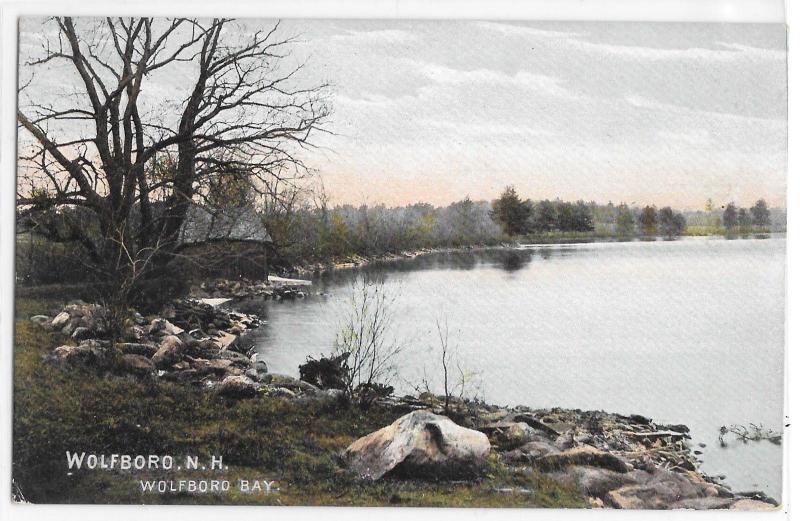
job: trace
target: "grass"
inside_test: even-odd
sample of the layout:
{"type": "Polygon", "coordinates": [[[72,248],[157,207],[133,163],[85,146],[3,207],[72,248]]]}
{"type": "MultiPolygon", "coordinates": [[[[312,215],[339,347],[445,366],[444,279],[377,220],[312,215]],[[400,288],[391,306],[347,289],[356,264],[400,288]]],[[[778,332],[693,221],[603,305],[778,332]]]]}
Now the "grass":
{"type": "Polygon", "coordinates": [[[368,411],[317,402],[284,401],[274,397],[232,402],[203,390],[177,384],[143,381],[121,377],[104,377],[91,372],[64,371],[42,364],[42,356],[68,340],[57,333],[49,333],[30,323],[30,315],[50,312],[59,305],[60,299],[21,298],[17,300],[14,368],[13,476],[26,498],[35,503],[153,503],[387,506],[586,507],[585,499],[572,487],[564,487],[537,473],[513,473],[492,456],[486,476],[471,482],[431,482],[411,480],[362,481],[340,465],[336,455],[355,439],[392,422],[397,415],[381,408],[368,411]],[[227,471],[121,471],[81,470],[68,473],[65,451],[111,454],[147,454],[174,455],[177,467],[186,455],[197,455],[201,462],[221,455],[227,471]],[[141,479],[204,479],[229,479],[233,489],[225,494],[141,493],[141,479]],[[252,494],[237,491],[237,479],[275,481],[278,493],[252,494]],[[497,493],[496,488],[531,489],[533,493],[497,493]]]}

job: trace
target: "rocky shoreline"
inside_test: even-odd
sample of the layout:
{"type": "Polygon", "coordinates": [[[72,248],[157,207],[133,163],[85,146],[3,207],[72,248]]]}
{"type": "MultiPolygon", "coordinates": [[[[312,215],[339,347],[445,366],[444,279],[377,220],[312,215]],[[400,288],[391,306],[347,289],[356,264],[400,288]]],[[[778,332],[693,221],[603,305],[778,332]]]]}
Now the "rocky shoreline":
{"type": "Polygon", "coordinates": [[[292,266],[287,273],[299,276],[308,276],[341,269],[361,268],[375,263],[396,261],[406,259],[412,259],[422,256],[443,253],[453,253],[509,249],[515,246],[510,244],[499,244],[490,246],[479,245],[475,246],[451,247],[424,248],[420,249],[395,253],[388,252],[380,255],[365,256],[357,254],[353,254],[344,259],[325,263],[321,262],[300,264],[292,266]]]}
{"type": "MultiPolygon", "coordinates": [[[[489,461],[513,475],[543,474],[566,486],[575,486],[592,507],[631,509],[717,509],[774,510],[778,503],[760,492],[734,493],[717,478],[703,474],[686,425],[662,425],[642,416],[556,408],[502,407],[424,393],[418,396],[392,396],[378,400],[372,405],[389,411],[399,420],[356,441],[338,456],[344,465],[365,479],[414,479],[481,480],[489,461]]],[[[49,315],[36,315],[30,318],[37,325],[71,339],[45,356],[45,362],[65,369],[81,367],[104,371],[107,376],[161,380],[194,386],[232,400],[268,398],[344,403],[343,391],[323,388],[290,376],[272,373],[247,341],[247,333],[260,325],[260,318],[225,308],[227,298],[212,298],[215,293],[247,297],[282,298],[279,286],[268,283],[215,283],[198,288],[209,297],[196,296],[171,303],[160,315],[146,318],[134,312],[120,339],[108,339],[108,313],[102,306],[75,301],[49,315]]],[[[528,494],[536,491],[498,487],[497,494],[528,494]]],[[[291,285],[293,292],[303,290],[291,285]]]]}

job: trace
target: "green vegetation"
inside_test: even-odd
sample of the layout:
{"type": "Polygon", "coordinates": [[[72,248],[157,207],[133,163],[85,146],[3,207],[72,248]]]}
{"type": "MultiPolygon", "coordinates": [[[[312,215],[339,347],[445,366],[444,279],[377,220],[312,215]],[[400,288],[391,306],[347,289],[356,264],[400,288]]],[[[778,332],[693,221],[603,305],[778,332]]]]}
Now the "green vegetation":
{"type": "Polygon", "coordinates": [[[41,363],[41,357],[66,340],[58,334],[48,333],[30,323],[29,315],[48,312],[60,303],[54,300],[18,299],[17,304],[15,356],[13,476],[27,499],[33,502],[108,503],[215,503],[301,505],[504,506],[584,507],[586,502],[575,489],[565,488],[538,474],[514,475],[493,459],[484,478],[470,483],[430,482],[406,480],[364,481],[342,469],[336,454],[357,438],[393,422],[398,414],[376,406],[367,411],[334,403],[289,401],[265,397],[257,400],[229,401],[205,391],[183,385],[59,370],[41,363]],[[220,455],[229,469],[224,473],[148,471],[131,472],[90,470],[67,473],[66,450],[98,453],[195,455],[202,459],[220,455]],[[223,496],[211,494],[141,494],[139,479],[195,479],[208,478],[274,480],[280,492],[268,494],[227,493],[223,496]],[[497,488],[528,489],[535,493],[497,493],[497,488]]]}

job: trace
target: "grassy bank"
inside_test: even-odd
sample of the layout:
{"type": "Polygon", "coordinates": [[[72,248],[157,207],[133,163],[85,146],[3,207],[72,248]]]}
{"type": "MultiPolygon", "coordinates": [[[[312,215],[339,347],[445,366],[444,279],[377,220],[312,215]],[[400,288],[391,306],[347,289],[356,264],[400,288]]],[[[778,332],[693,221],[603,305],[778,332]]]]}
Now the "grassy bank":
{"type": "Polygon", "coordinates": [[[49,312],[61,303],[53,300],[26,298],[17,300],[16,323],[14,397],[13,476],[27,500],[37,503],[208,503],[306,505],[497,506],[586,507],[584,498],[573,488],[565,488],[538,474],[514,475],[493,459],[485,478],[465,483],[386,480],[373,483],[361,480],[341,467],[336,454],[357,438],[392,422],[397,414],[378,407],[367,412],[333,403],[289,401],[266,397],[255,400],[230,401],[203,390],[183,385],[61,370],[42,364],[41,358],[55,346],[69,342],[58,333],[49,333],[29,322],[30,315],[49,312]],[[170,454],[178,459],[195,454],[202,460],[221,455],[228,471],[214,474],[198,471],[67,471],[66,451],[82,451],[109,454],[170,454]],[[280,492],[268,494],[237,493],[193,495],[187,493],[142,494],[139,479],[203,479],[271,479],[280,492]],[[495,492],[508,487],[534,490],[533,494],[495,492]]]}

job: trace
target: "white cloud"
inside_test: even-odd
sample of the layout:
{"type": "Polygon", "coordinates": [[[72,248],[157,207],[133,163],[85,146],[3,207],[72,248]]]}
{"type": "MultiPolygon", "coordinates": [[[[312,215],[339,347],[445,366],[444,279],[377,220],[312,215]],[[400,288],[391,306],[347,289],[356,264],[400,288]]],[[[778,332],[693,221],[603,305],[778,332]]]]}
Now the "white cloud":
{"type": "Polygon", "coordinates": [[[339,34],[331,36],[331,40],[352,44],[363,43],[405,43],[414,41],[418,39],[416,35],[408,31],[395,29],[387,29],[383,30],[376,30],[368,31],[350,30],[345,34],[339,34]]]}
{"type": "Polygon", "coordinates": [[[502,33],[504,35],[510,35],[531,36],[539,38],[571,38],[585,36],[587,33],[569,32],[559,31],[539,29],[531,27],[506,23],[492,22],[474,22],[475,26],[482,29],[486,29],[502,33]]]}
{"type": "Polygon", "coordinates": [[[703,62],[731,62],[744,59],[784,59],[786,54],[780,51],[763,49],[732,44],[720,43],[716,44],[728,49],[716,49],[696,47],[684,49],[672,49],[599,43],[576,39],[569,39],[564,41],[574,49],[589,53],[611,55],[616,57],[640,61],[666,61],[673,60],[703,62]]]}

